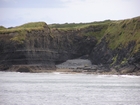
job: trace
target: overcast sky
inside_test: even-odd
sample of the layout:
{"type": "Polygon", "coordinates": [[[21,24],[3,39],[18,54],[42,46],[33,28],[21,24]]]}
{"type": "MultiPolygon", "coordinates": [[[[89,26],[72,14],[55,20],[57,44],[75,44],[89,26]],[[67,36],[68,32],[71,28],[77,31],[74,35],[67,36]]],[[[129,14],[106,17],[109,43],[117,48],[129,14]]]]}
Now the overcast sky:
{"type": "Polygon", "coordinates": [[[140,0],[0,0],[0,25],[7,27],[16,26],[29,22],[33,22],[42,21],[46,22],[47,24],[58,23],[74,23],[87,22],[102,21],[108,19],[115,20],[131,18],[133,17],[140,16],[140,0]]]}

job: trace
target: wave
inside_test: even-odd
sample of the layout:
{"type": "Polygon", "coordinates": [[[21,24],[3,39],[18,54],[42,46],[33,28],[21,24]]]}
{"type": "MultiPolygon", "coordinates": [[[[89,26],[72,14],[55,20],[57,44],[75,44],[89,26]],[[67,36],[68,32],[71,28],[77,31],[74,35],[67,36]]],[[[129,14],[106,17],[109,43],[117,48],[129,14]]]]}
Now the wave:
{"type": "Polygon", "coordinates": [[[140,78],[140,76],[132,75],[120,75],[120,77],[127,78],[140,78]]]}

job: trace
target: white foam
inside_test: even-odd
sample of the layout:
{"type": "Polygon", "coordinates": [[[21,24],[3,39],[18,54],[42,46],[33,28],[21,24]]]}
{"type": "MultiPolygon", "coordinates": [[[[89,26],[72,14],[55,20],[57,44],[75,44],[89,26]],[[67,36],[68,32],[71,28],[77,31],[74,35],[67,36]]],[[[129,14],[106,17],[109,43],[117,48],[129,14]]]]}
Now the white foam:
{"type": "Polygon", "coordinates": [[[120,75],[120,77],[127,78],[140,78],[140,76],[132,75],[120,75]]]}
{"type": "Polygon", "coordinates": [[[62,74],[59,72],[53,72],[53,74],[62,74]]]}

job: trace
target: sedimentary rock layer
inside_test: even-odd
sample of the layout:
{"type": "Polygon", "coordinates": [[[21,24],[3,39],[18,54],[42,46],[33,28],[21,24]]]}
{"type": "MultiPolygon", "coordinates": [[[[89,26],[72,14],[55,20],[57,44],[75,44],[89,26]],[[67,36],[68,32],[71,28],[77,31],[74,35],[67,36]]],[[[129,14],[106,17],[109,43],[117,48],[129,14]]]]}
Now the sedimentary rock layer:
{"type": "Polygon", "coordinates": [[[101,70],[101,68],[105,71],[109,71],[113,68],[122,73],[127,72],[136,72],[140,70],[140,16],[135,18],[130,19],[115,21],[108,20],[101,22],[86,23],[74,24],[57,24],[47,25],[46,23],[42,22],[30,23],[20,26],[7,29],[3,27],[0,27],[0,70],[10,70],[21,71],[26,69],[24,68],[30,68],[28,71],[35,69],[43,70],[52,69],[56,69],[55,65],[63,62],[70,59],[78,58],[82,56],[87,58],[91,60],[94,65],[98,65],[101,70]]]}

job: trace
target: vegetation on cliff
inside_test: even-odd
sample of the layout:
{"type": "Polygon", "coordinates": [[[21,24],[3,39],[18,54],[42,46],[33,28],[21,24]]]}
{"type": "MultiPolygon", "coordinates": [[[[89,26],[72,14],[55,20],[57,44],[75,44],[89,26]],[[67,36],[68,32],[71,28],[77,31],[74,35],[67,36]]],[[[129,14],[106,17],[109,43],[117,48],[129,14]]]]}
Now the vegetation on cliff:
{"type": "Polygon", "coordinates": [[[140,49],[140,17],[135,18],[131,19],[130,19],[118,21],[111,23],[109,25],[106,31],[105,36],[107,40],[109,43],[109,48],[114,49],[118,48],[119,47],[123,47],[121,48],[125,47],[123,48],[127,47],[130,42],[134,42],[135,44],[133,51],[135,53],[139,51],[140,49]]]}
{"type": "Polygon", "coordinates": [[[0,26],[0,34],[12,33],[17,32],[28,31],[29,32],[33,30],[43,30],[45,25],[47,24],[44,22],[30,22],[32,23],[27,23],[20,26],[15,27],[5,28],[2,26],[0,26]]]}
{"type": "Polygon", "coordinates": [[[98,42],[96,46],[90,54],[92,55],[91,58],[91,59],[93,62],[93,64],[104,64],[110,66],[108,67],[113,67],[117,69],[119,69],[125,66],[131,65],[131,67],[132,71],[137,70],[140,68],[140,25],[140,17],[136,17],[136,18],[121,20],[114,21],[108,20],[100,22],[87,23],[83,23],[75,24],[74,23],[70,24],[53,24],[49,26],[52,28],[56,28],[59,30],[79,30],[81,31],[80,35],[84,36],[88,36],[97,37],[95,38],[99,41],[98,42]]]}
{"type": "Polygon", "coordinates": [[[100,42],[99,42],[91,53],[92,56],[91,57],[93,64],[104,64],[119,70],[123,68],[126,69],[126,67],[130,68],[132,70],[128,70],[128,72],[136,71],[140,69],[140,17],[138,17],[134,18],[125,20],[114,21],[108,24],[108,26],[100,42]]]}
{"type": "Polygon", "coordinates": [[[2,26],[0,26],[0,30],[5,30],[6,28],[2,26]]]}
{"type": "MultiPolygon", "coordinates": [[[[40,61],[40,55],[44,61],[47,59],[52,62],[61,62],[58,60],[64,61],[70,58],[74,58],[85,55],[89,55],[92,62],[94,64],[100,65],[101,64],[109,65],[111,67],[119,68],[123,65],[125,65],[130,64],[130,63],[138,67],[137,65],[140,65],[140,17],[136,17],[136,18],[115,21],[110,20],[100,21],[102,22],[82,23],[75,23],[67,24],[69,23],[61,24],[51,24],[47,26],[47,24],[43,22],[34,22],[15,27],[7,28],[0,26],[0,39],[1,43],[0,48],[4,50],[5,47],[3,47],[3,42],[7,44],[14,42],[18,42],[29,49],[34,49],[29,53],[24,53],[22,57],[27,57],[27,55],[25,54],[33,54],[31,58],[38,56],[37,60],[39,59],[40,61]],[[44,57],[42,56],[42,52],[46,56],[44,57]],[[34,50],[38,50],[38,52],[32,52],[32,51],[36,51],[34,50]],[[45,53],[44,51],[49,51],[45,53]],[[65,56],[60,56],[63,55],[65,56]]],[[[3,61],[6,59],[3,57],[1,57],[3,61]]],[[[14,47],[12,47],[16,49],[15,52],[18,50],[14,47]]],[[[7,50],[6,51],[9,49],[6,46],[7,50]]],[[[21,47],[20,50],[22,49],[21,47]]]]}
{"type": "Polygon", "coordinates": [[[50,26],[49,24],[50,28],[64,29],[68,29],[66,30],[71,29],[76,29],[85,28],[90,26],[97,25],[107,24],[111,22],[111,20],[107,20],[98,22],[84,23],[72,23],[58,24],[50,24],[50,26]]]}
{"type": "Polygon", "coordinates": [[[99,40],[104,37],[103,36],[107,39],[106,40],[108,43],[109,48],[113,49],[111,50],[118,48],[118,47],[122,47],[122,48],[127,46],[130,42],[135,42],[135,46],[133,50],[134,53],[138,52],[140,49],[140,17],[137,17],[135,18],[123,20],[114,21],[108,20],[99,22],[85,23],[77,23],[79,24],[74,23],[68,24],[69,23],[61,24],[52,24],[48,26],[51,28],[56,28],[60,30],[77,30],[77,29],[82,31],[83,30],[88,30],[88,31],[82,33],[82,35],[89,36],[94,36],[99,40]],[[89,30],[89,29],[93,28],[91,29],[93,30],[89,30]]]}
{"type": "Polygon", "coordinates": [[[109,20],[105,20],[105,21],[94,22],[88,23],[71,23],[67,24],[69,23],[61,24],[51,24],[48,26],[52,29],[57,29],[61,31],[66,31],[71,30],[76,31],[80,31],[80,35],[85,36],[91,36],[96,37],[96,38],[98,41],[99,42],[102,37],[103,37],[106,30],[108,26],[108,24],[112,23],[114,21],[109,20]]]}
{"type": "MultiPolygon", "coordinates": [[[[109,47],[109,48],[114,49],[118,47],[123,47],[127,46],[129,42],[133,42],[132,41],[136,43],[136,45],[133,52],[135,52],[139,51],[140,47],[140,34],[139,36],[140,30],[140,17],[136,17],[136,18],[131,19],[114,21],[108,20],[98,22],[84,23],[73,23],[67,24],[69,23],[61,24],[51,24],[48,26],[52,29],[56,29],[55,28],[61,31],[62,30],[78,30],[82,31],[81,34],[81,35],[86,36],[94,36],[100,41],[103,36],[105,36],[107,40],[109,47]]],[[[20,39],[22,40],[26,38],[24,37],[26,33],[31,31],[34,30],[43,30],[46,23],[44,22],[32,22],[30,23],[24,24],[20,26],[10,28],[6,28],[2,26],[0,26],[0,34],[11,33],[17,32],[20,34],[16,36],[11,40],[16,40],[20,39]],[[21,37],[23,38],[18,38],[21,37]]]]}
{"type": "Polygon", "coordinates": [[[44,28],[46,25],[46,23],[44,22],[30,22],[32,23],[27,23],[20,26],[14,27],[6,28],[2,26],[0,26],[0,34],[4,34],[15,33],[14,37],[13,37],[9,40],[14,41],[20,43],[20,44],[23,43],[26,38],[26,34],[29,32],[34,31],[32,30],[36,31],[35,30],[39,31],[40,30],[44,30],[44,28]]]}

